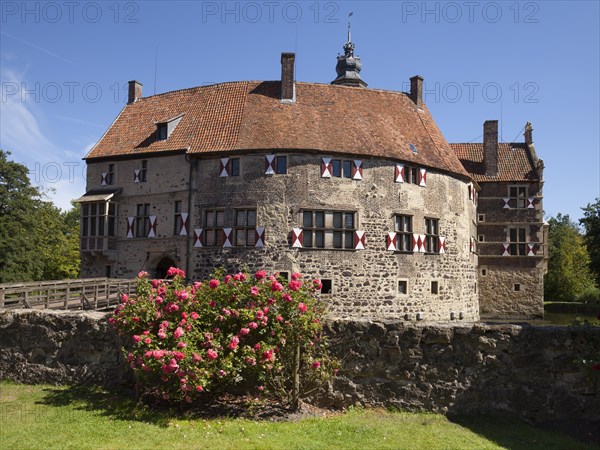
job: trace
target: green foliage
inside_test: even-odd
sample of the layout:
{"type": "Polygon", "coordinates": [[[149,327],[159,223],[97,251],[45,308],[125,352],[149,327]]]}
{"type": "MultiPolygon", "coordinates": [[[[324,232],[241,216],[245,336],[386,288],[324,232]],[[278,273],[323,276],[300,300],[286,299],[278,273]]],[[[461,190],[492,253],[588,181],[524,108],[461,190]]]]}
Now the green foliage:
{"type": "Polygon", "coordinates": [[[582,292],[578,297],[576,301],[583,303],[593,303],[600,304],[600,289],[597,287],[590,287],[582,292]]]}
{"type": "Polygon", "coordinates": [[[544,278],[544,297],[546,301],[574,301],[587,290],[594,287],[594,278],[589,268],[590,258],[585,245],[583,237],[576,226],[567,215],[558,214],[557,217],[549,219],[548,244],[549,254],[548,271],[544,278]]]}
{"type": "Polygon", "coordinates": [[[584,209],[583,207],[584,217],[579,221],[585,230],[585,241],[590,257],[590,269],[594,272],[596,279],[596,285],[600,287],[600,198],[596,198],[595,204],[588,204],[584,209]]]}
{"type": "Polygon", "coordinates": [[[79,274],[78,236],[79,232],[79,211],[75,208],[68,212],[63,213],[51,203],[43,200],[39,189],[30,184],[27,166],[8,160],[10,153],[0,150],[0,282],[12,282],[70,278],[76,278],[79,274]]]}
{"type": "Polygon", "coordinates": [[[261,270],[252,275],[245,273],[223,276],[222,272],[215,273],[210,281],[189,286],[184,285],[184,274],[180,269],[172,268],[167,273],[171,280],[147,280],[145,271],[139,275],[138,295],[135,299],[124,296],[121,304],[109,320],[118,332],[129,337],[132,343],[129,349],[123,349],[144,389],[159,395],[166,400],[184,400],[189,402],[206,392],[215,393],[241,383],[295,404],[299,396],[308,394],[326,380],[336,368],[335,363],[327,354],[327,343],[322,331],[323,306],[316,296],[321,281],[302,281],[300,274],[294,273],[290,282],[285,284],[261,270]]]}

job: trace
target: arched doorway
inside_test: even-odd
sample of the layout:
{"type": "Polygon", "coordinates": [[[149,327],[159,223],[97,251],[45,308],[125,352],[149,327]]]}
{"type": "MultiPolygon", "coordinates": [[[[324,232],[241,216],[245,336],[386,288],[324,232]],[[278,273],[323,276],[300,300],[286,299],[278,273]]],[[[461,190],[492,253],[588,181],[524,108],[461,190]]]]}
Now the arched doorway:
{"type": "Polygon", "coordinates": [[[163,257],[159,262],[156,267],[156,277],[160,279],[163,279],[167,277],[167,272],[170,267],[175,267],[177,266],[175,262],[170,258],[168,257],[163,257]]]}

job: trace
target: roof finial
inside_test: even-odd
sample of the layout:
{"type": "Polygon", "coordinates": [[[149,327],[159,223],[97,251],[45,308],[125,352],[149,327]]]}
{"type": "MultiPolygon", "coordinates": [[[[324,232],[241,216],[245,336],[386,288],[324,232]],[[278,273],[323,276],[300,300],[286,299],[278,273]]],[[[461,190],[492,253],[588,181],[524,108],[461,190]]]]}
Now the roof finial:
{"type": "Polygon", "coordinates": [[[350,18],[353,14],[353,12],[350,12],[348,16],[348,35],[347,42],[351,42],[351,27],[350,18]]]}

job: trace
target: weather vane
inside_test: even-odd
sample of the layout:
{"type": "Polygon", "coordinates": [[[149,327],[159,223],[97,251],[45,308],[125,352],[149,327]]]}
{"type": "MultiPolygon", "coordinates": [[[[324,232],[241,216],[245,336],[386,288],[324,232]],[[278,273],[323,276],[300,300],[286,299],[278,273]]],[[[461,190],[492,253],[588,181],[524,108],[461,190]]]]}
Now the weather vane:
{"type": "Polygon", "coordinates": [[[353,14],[353,12],[350,12],[348,16],[348,35],[347,42],[344,46],[345,56],[348,57],[353,57],[354,55],[354,50],[355,46],[354,45],[351,41],[351,29],[350,18],[353,14]]]}

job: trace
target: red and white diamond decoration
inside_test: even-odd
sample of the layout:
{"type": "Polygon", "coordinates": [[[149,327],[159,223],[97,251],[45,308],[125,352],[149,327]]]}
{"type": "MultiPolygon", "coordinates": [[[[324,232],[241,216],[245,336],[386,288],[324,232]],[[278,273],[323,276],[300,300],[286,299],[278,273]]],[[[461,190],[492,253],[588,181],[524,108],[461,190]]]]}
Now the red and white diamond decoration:
{"type": "Polygon", "coordinates": [[[419,170],[419,177],[418,182],[419,186],[425,187],[426,185],[426,177],[427,173],[426,169],[422,168],[420,169],[419,170]]]}
{"type": "Polygon", "coordinates": [[[107,179],[108,173],[106,172],[102,172],[101,175],[101,185],[105,186],[106,184],[107,186],[107,179]]]}
{"type": "Polygon", "coordinates": [[[332,169],[331,158],[325,157],[322,158],[321,169],[321,177],[326,178],[331,178],[332,174],[332,169]]]}
{"type": "Polygon", "coordinates": [[[223,247],[226,248],[232,247],[233,237],[233,229],[231,228],[223,228],[224,240],[223,247]]]}
{"type": "Polygon", "coordinates": [[[127,217],[127,232],[126,237],[129,238],[133,238],[134,236],[134,225],[135,217],[127,217]]]}
{"type": "Polygon", "coordinates": [[[365,232],[361,230],[358,230],[354,232],[354,249],[357,250],[363,250],[365,249],[366,241],[366,237],[365,232]]]}
{"type": "Polygon", "coordinates": [[[439,236],[439,254],[445,254],[447,250],[446,238],[441,236],[439,236]]]}
{"type": "Polygon", "coordinates": [[[528,251],[527,252],[527,256],[536,256],[536,248],[535,244],[527,244],[528,251]]]}
{"type": "Polygon", "coordinates": [[[353,161],[352,172],[352,179],[357,180],[362,180],[363,170],[362,166],[363,162],[360,160],[355,160],[353,161]]]}
{"type": "Polygon", "coordinates": [[[264,247],[265,243],[265,228],[263,227],[257,227],[256,229],[255,242],[255,247],[260,248],[264,247]]]}
{"type": "Polygon", "coordinates": [[[527,208],[534,208],[535,206],[534,204],[535,198],[528,198],[527,208]]]}
{"type": "Polygon", "coordinates": [[[199,248],[203,247],[202,243],[203,237],[203,229],[195,228],[194,231],[194,246],[195,248],[199,248]]]}
{"type": "Polygon", "coordinates": [[[140,182],[140,178],[139,173],[140,175],[140,169],[135,169],[134,172],[134,183],[138,183],[140,182]]]}
{"type": "Polygon", "coordinates": [[[292,247],[295,248],[302,248],[303,244],[303,232],[302,228],[293,228],[292,231],[291,235],[292,239],[292,247]]]}
{"type": "Polygon", "coordinates": [[[148,236],[149,238],[156,237],[157,221],[157,217],[155,216],[149,216],[149,222],[150,226],[149,227],[148,236]]]}
{"type": "Polygon", "coordinates": [[[395,182],[399,183],[403,183],[404,181],[404,165],[399,163],[397,163],[395,169],[395,182]]]}
{"type": "Polygon", "coordinates": [[[510,244],[508,243],[504,243],[503,246],[503,251],[502,256],[510,256],[510,244]]]}
{"type": "Polygon", "coordinates": [[[188,213],[181,213],[181,219],[180,226],[179,235],[183,236],[187,236],[188,232],[189,221],[188,217],[189,217],[188,213]]]}
{"type": "Polygon", "coordinates": [[[220,177],[228,177],[229,175],[229,158],[221,158],[220,161],[220,177]]]}
{"type": "Polygon", "coordinates": [[[426,240],[426,236],[425,235],[417,234],[413,234],[413,252],[418,252],[425,253],[426,249],[426,245],[425,244],[426,240]]]}
{"type": "Polygon", "coordinates": [[[148,231],[148,237],[156,237],[156,216],[148,216],[148,220],[150,221],[150,228],[148,231]]]}
{"type": "Polygon", "coordinates": [[[387,236],[386,237],[386,247],[388,251],[395,251],[397,248],[397,234],[394,232],[388,232],[387,236]]]}
{"type": "Polygon", "coordinates": [[[510,197],[506,198],[503,198],[504,204],[503,209],[511,209],[509,203],[511,199],[510,197]]]}
{"type": "Polygon", "coordinates": [[[266,155],[265,158],[265,174],[267,175],[271,175],[275,174],[275,155],[266,155]]]}

